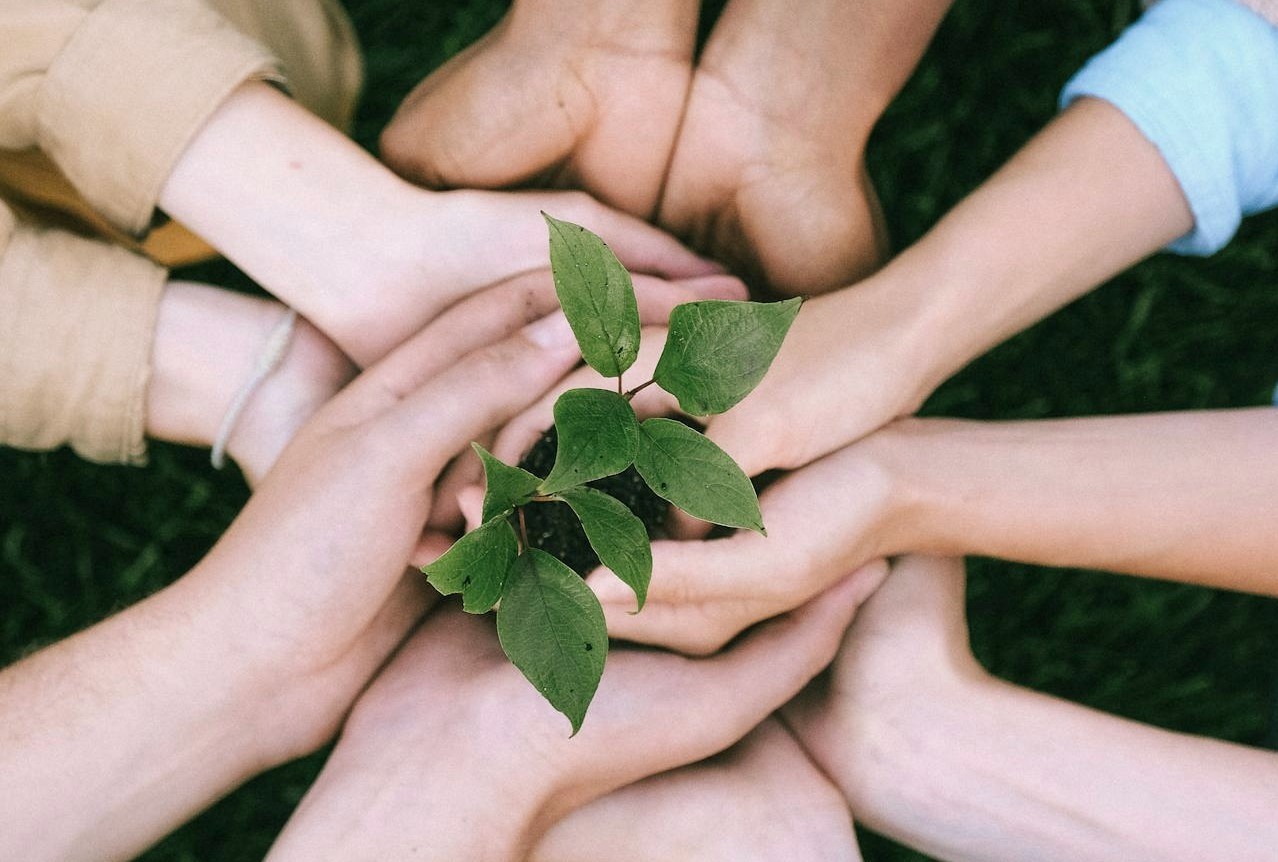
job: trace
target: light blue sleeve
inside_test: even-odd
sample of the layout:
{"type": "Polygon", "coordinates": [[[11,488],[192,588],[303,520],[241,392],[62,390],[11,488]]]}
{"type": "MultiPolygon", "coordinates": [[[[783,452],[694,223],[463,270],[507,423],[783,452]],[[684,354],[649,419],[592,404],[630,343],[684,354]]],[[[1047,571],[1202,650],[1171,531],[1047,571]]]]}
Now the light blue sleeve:
{"type": "Polygon", "coordinates": [[[1119,108],[1160,151],[1183,189],[1195,219],[1194,230],[1168,247],[1181,254],[1210,255],[1229,242],[1243,217],[1278,205],[1278,28],[1232,0],[1161,0],[1113,44],[1090,60],[1066,85],[1060,99],[1062,108],[1083,95],[1104,99],[1119,108]]]}

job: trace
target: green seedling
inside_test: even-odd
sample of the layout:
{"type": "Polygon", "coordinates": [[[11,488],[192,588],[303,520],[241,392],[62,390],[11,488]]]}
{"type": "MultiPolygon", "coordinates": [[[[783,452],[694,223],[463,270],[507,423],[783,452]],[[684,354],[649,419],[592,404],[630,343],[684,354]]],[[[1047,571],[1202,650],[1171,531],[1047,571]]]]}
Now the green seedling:
{"type": "Polygon", "coordinates": [[[441,558],[423,568],[431,584],[444,595],[461,594],[464,611],[480,614],[497,607],[498,634],[505,654],[546,699],[568,718],[576,734],[602,677],[609,639],[601,606],[581,576],[549,554],[530,546],[523,526],[523,507],[548,502],[565,502],[576,515],[601,562],[633,589],[641,611],[653,569],[650,540],[643,523],[624,503],[586,484],[634,467],[655,494],[698,519],[766,534],[757,497],[749,478],[729,456],[700,432],[666,417],[640,421],[630,403],[637,392],[655,384],[676,397],[682,409],[693,417],[722,413],[741,401],[763,379],[800,307],[800,299],[774,303],[705,301],[682,304],[671,313],[667,340],[652,379],[626,390],[622,378],[639,354],[640,320],[631,276],[599,237],[582,227],[544,215],[550,234],[550,258],[557,295],[587,364],[607,378],[616,378],[616,389],[574,389],[561,394],[553,409],[558,441],[554,466],[544,478],[502,462],[474,443],[487,480],[481,526],[458,540],[441,558]]]}

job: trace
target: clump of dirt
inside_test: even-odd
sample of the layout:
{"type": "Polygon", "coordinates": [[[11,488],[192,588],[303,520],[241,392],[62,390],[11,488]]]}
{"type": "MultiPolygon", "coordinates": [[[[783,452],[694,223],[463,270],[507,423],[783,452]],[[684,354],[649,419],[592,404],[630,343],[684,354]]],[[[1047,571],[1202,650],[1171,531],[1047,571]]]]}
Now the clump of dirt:
{"type": "MultiPolygon", "coordinates": [[[[529,544],[554,556],[578,573],[585,575],[601,563],[591,547],[577,517],[566,503],[531,503],[523,507],[529,544]]],[[[644,523],[650,538],[661,538],[669,509],[669,503],[653,493],[632,466],[619,474],[588,483],[592,487],[609,494],[622,502],[644,523]]],[[[521,468],[539,476],[548,475],[555,461],[557,446],[557,430],[553,427],[547,430],[519,464],[521,468]]]]}

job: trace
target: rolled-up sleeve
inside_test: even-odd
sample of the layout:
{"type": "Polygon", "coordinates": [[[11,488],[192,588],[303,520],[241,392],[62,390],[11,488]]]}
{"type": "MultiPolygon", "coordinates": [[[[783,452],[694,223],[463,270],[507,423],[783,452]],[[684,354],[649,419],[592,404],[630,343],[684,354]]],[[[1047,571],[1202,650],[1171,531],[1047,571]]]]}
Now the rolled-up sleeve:
{"type": "MultiPolygon", "coordinates": [[[[1231,0],[1161,0],[1111,46],[1091,60],[1063,89],[1062,107],[1082,96],[1101,98],[1118,107],[1159,150],[1181,186],[1195,219],[1194,230],[1168,247],[1179,254],[1209,255],[1225,245],[1233,236],[1243,216],[1278,206],[1278,29],[1255,11],[1231,0]]],[[[1273,12],[1274,2],[1248,4],[1273,12]]]]}
{"type": "Polygon", "coordinates": [[[0,147],[9,149],[42,148],[94,208],[121,230],[139,237],[152,225],[159,192],[184,149],[213,111],[234,89],[250,79],[283,82],[279,64],[266,48],[244,35],[201,0],[5,0],[0,5],[0,141],[0,147]]]}
{"type": "Polygon", "coordinates": [[[100,462],[137,464],[145,461],[145,404],[157,314],[167,271],[124,249],[61,231],[40,229],[20,223],[9,209],[0,203],[0,444],[42,451],[69,445],[84,458],[100,462]]]}

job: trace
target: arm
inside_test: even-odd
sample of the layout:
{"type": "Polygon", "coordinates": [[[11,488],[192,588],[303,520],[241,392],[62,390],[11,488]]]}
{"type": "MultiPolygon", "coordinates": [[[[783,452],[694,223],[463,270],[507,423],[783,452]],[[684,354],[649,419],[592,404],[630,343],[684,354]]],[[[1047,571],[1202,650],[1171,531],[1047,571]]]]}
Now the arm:
{"type": "Polygon", "coordinates": [[[760,497],[769,537],[741,533],[716,541],[655,542],[654,575],[643,615],[631,615],[625,586],[605,571],[590,578],[616,636],[698,652],[715,649],[752,622],[792,608],[866,560],[912,552],[999,557],[1044,565],[1095,568],[1278,596],[1278,544],[1273,537],[1273,501],[1278,498],[1278,410],[1262,409],[1004,423],[927,419],[903,419],[774,483],[760,497]]]}
{"type": "Polygon", "coordinates": [[[901,504],[893,521],[900,529],[889,550],[997,557],[1045,565],[1103,569],[1278,596],[1278,545],[1273,536],[1274,500],[1278,499],[1278,410],[1254,409],[1035,422],[987,423],[911,419],[885,430],[879,449],[901,504]]]}
{"type": "Polygon", "coordinates": [[[592,228],[610,242],[621,260],[636,270],[675,277],[708,275],[719,271],[649,225],[607,209],[580,193],[501,194],[482,192],[430,192],[408,185],[338,132],[266,83],[251,83],[237,90],[218,108],[180,156],[159,194],[158,205],[211,243],[274,294],[303,313],[361,365],[375,360],[446,308],[479,289],[544,266],[546,238],[539,209],[592,228]]]}
{"type": "Polygon", "coordinates": [[[708,757],[740,740],[825,666],[857,606],[854,576],[797,613],[761,626],[721,655],[694,660],[659,651],[613,650],[601,686],[579,733],[571,739],[565,722],[505,659],[490,620],[464,614],[455,606],[440,606],[406,644],[354,708],[337,748],[271,851],[269,860],[524,859],[545,828],[601,795],[642,778],[708,757]],[[679,713],[676,733],[662,717],[679,713]]]}
{"type": "Polygon", "coordinates": [[[1119,110],[1098,100],[1080,100],[1052,122],[1004,167],[882,271],[853,287],[806,302],[773,366],[759,387],[737,408],[711,420],[707,432],[752,474],[770,467],[796,468],[899,417],[914,412],[936,386],[983,352],[1059,308],[1189,230],[1193,223],[1186,200],[1159,152],[1119,110]]]}
{"type": "Polygon", "coordinates": [[[843,789],[857,817],[873,828],[939,858],[971,860],[1071,859],[1081,862],[1186,861],[1206,859],[1266,860],[1278,841],[1272,806],[1278,792],[1278,755],[1138,724],[993,680],[976,665],[967,643],[962,561],[909,557],[898,560],[883,587],[864,605],[847,637],[827,687],[811,689],[784,714],[806,749],[843,789]]]}
{"type": "Polygon", "coordinates": [[[1163,0],[1067,85],[1063,99],[1069,106],[1004,167],[880,273],[849,290],[813,300],[800,315],[768,378],[740,407],[710,422],[708,432],[753,473],[769,467],[797,467],[917,408],[940,383],[977,356],[1175,239],[1174,250],[1208,254],[1228,241],[1241,216],[1278,203],[1278,126],[1271,121],[1278,106],[1278,28],[1230,0],[1163,0]]]}
{"type": "Polygon", "coordinates": [[[473,437],[506,419],[563,374],[578,357],[566,320],[553,317],[521,330],[518,317],[504,325],[514,338],[467,355],[468,330],[444,318],[337,395],[299,432],[226,534],[195,569],[149,600],[1,673],[0,821],[21,826],[0,832],[0,857],[68,860],[130,857],[252,774],[315,749],[331,738],[355,698],[431,602],[420,576],[404,577],[407,561],[419,542],[432,505],[428,490],[446,463],[473,437]]]}

